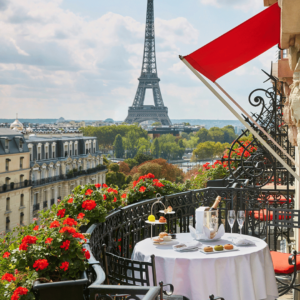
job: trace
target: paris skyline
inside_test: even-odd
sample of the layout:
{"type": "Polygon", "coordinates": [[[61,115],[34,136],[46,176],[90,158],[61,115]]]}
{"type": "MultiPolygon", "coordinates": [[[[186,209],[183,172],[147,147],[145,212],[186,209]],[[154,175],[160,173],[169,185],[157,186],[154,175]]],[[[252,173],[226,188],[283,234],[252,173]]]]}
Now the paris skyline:
{"type": "MultiPolygon", "coordinates": [[[[19,0],[0,0],[0,16],[3,30],[0,35],[2,41],[0,49],[0,94],[2,106],[0,118],[13,118],[18,111],[20,118],[56,118],[62,115],[67,119],[105,119],[109,117],[118,120],[124,119],[136,93],[142,62],[147,0],[130,0],[126,2],[117,0],[112,3],[87,1],[30,0],[25,3],[19,0]]],[[[205,87],[194,78],[178,58],[179,54],[186,55],[234,27],[263,9],[259,0],[250,8],[246,1],[226,1],[227,9],[222,8],[220,0],[187,0],[183,3],[169,0],[161,1],[155,0],[156,53],[161,90],[164,103],[168,108],[170,119],[235,119],[230,113],[220,105],[205,87]]],[[[270,62],[276,57],[274,48],[254,60],[220,79],[220,83],[247,109],[248,94],[257,87],[267,87],[262,82],[266,79],[260,69],[270,71],[270,62]]],[[[153,104],[153,97],[147,94],[145,104],[153,104]]]]}

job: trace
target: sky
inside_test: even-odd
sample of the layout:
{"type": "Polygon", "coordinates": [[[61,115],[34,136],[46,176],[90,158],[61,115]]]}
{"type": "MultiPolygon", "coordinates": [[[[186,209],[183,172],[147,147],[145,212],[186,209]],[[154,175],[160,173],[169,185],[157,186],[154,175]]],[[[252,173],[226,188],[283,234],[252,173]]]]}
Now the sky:
{"type": "MultiPolygon", "coordinates": [[[[0,99],[1,103],[0,118],[14,118],[17,112],[20,118],[60,118],[79,120],[103,120],[110,117],[116,120],[124,120],[127,115],[128,106],[131,106],[137,89],[142,63],[147,0],[16,0],[0,0],[0,99]]],[[[154,0],[157,66],[163,100],[169,111],[169,119],[224,119],[231,120],[235,118],[195,76],[179,59],[177,55],[187,55],[263,10],[263,0],[154,0]]],[[[260,69],[269,71],[277,48],[272,48],[252,61],[222,77],[217,81],[248,111],[255,111],[248,101],[248,97],[253,89],[270,87],[270,82],[262,83],[267,79],[260,69]]],[[[153,104],[153,97],[149,91],[146,95],[145,104],[153,104]]],[[[227,48],[232,45],[223,45],[227,48]]]]}

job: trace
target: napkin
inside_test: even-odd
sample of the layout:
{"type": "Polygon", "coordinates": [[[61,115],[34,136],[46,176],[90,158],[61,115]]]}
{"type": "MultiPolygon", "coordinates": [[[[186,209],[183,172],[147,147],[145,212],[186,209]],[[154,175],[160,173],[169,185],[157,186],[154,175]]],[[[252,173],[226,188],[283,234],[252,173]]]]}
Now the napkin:
{"type": "Polygon", "coordinates": [[[194,242],[181,243],[174,245],[173,244],[173,249],[176,251],[180,251],[185,250],[185,251],[189,249],[192,249],[196,247],[200,248],[202,244],[201,242],[193,241],[194,242]]]}
{"type": "Polygon", "coordinates": [[[201,238],[201,234],[199,234],[193,226],[189,225],[189,230],[191,234],[192,237],[197,240],[201,238]]]}
{"type": "Polygon", "coordinates": [[[208,228],[205,226],[203,226],[203,231],[206,239],[214,240],[219,239],[224,235],[225,231],[223,224],[222,223],[219,227],[219,228],[214,238],[211,239],[210,236],[210,232],[209,228],[208,228]]]}
{"type": "Polygon", "coordinates": [[[254,245],[256,244],[252,241],[248,239],[244,238],[242,239],[235,239],[233,240],[233,244],[239,246],[249,246],[254,245]]]}

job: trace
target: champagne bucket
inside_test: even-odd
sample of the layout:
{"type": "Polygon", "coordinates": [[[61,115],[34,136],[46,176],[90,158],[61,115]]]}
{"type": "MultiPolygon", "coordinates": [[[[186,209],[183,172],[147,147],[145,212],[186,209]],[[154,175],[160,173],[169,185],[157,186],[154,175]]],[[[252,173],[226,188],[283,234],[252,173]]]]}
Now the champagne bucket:
{"type": "Polygon", "coordinates": [[[218,210],[213,210],[211,211],[204,211],[203,226],[207,227],[210,231],[210,237],[211,239],[214,238],[214,237],[218,231],[218,210]]]}

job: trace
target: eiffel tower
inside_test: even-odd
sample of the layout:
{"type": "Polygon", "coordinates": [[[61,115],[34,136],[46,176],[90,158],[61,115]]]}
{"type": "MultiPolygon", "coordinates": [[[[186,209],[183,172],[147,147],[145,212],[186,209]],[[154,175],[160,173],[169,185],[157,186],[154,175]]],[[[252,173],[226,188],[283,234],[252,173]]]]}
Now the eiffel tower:
{"type": "Polygon", "coordinates": [[[155,47],[154,13],[154,7],[153,0],[148,0],[147,9],[144,49],[142,68],[137,91],[132,106],[128,110],[128,115],[125,121],[126,123],[131,124],[136,122],[140,123],[149,120],[161,122],[164,125],[171,125],[171,122],[168,116],[168,108],[164,106],[159,84],[160,79],[158,78],[157,71],[155,47]],[[145,96],[147,88],[153,91],[154,105],[144,105],[145,96]]]}

